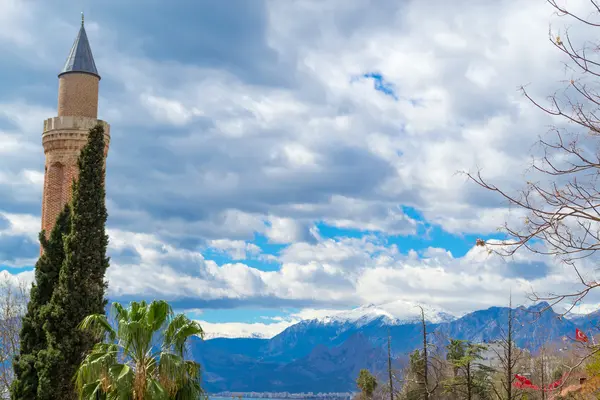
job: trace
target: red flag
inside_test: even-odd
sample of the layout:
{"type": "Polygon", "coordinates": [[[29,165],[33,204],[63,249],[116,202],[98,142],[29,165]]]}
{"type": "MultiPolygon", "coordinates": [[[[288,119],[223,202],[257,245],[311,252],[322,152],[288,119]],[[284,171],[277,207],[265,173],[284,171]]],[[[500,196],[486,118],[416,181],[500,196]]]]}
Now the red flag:
{"type": "Polygon", "coordinates": [[[516,374],[515,373],[515,378],[521,382],[524,383],[531,383],[528,378],[522,375],[516,374]]]}
{"type": "Polygon", "coordinates": [[[556,389],[561,385],[564,378],[566,374],[564,374],[561,378],[555,381],[549,385],[548,386],[546,390],[551,391],[556,389]]]}
{"type": "Polygon", "coordinates": [[[514,387],[519,388],[523,388],[523,386],[522,382],[518,381],[515,381],[513,384],[514,387]]]}
{"type": "Polygon", "coordinates": [[[516,373],[515,377],[521,384],[527,386],[532,384],[532,383],[527,377],[517,374],[516,373]]]}
{"type": "Polygon", "coordinates": [[[556,381],[549,385],[547,389],[549,390],[553,390],[559,387],[557,386],[560,386],[561,382],[561,381],[562,380],[557,380],[559,381],[556,381]]]}
{"type": "Polygon", "coordinates": [[[514,388],[525,389],[529,389],[537,391],[541,390],[546,391],[550,391],[555,390],[561,385],[565,375],[558,380],[550,384],[546,387],[539,387],[538,385],[534,385],[527,377],[517,374],[515,376],[516,380],[513,384],[514,388]]]}
{"type": "Polygon", "coordinates": [[[579,341],[587,343],[588,341],[588,337],[582,331],[577,328],[576,329],[576,340],[579,341]]]}
{"type": "Polygon", "coordinates": [[[518,374],[515,374],[516,381],[513,384],[514,387],[521,389],[531,389],[536,390],[540,389],[537,386],[533,385],[531,381],[526,377],[518,374]]]}

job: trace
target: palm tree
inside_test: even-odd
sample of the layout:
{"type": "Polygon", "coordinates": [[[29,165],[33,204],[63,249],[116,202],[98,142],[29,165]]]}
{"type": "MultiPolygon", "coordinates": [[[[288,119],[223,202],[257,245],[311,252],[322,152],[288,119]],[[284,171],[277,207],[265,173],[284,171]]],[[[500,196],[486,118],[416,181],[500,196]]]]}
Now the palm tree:
{"type": "Polygon", "coordinates": [[[185,358],[185,344],[192,335],[203,337],[203,331],[200,325],[182,314],[175,315],[166,301],[153,301],[149,304],[143,301],[131,303],[127,309],[117,302],[112,305],[115,314],[116,330],[111,325],[105,315],[97,314],[86,317],[80,325],[80,329],[88,330],[100,338],[104,337],[104,341],[97,344],[80,365],[75,377],[79,398],[86,400],[198,400],[203,392],[200,383],[201,365],[185,358]]]}

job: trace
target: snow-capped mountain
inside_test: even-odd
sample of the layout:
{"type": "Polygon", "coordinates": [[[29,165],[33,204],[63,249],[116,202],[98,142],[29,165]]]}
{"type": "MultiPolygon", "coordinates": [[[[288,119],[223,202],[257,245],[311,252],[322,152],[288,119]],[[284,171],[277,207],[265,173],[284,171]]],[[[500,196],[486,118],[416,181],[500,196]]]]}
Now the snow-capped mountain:
{"type": "MultiPolygon", "coordinates": [[[[225,338],[252,338],[271,339],[293,324],[299,323],[303,324],[316,323],[338,326],[342,330],[349,328],[359,328],[377,321],[384,325],[394,325],[413,324],[421,320],[421,306],[413,302],[401,299],[393,302],[378,304],[369,304],[349,310],[332,311],[327,315],[316,318],[292,321],[282,321],[270,324],[260,323],[249,324],[231,323],[224,323],[218,324],[200,321],[205,331],[204,339],[225,338]]],[[[422,305],[426,321],[435,324],[454,321],[457,317],[438,307],[422,305]]]]}
{"type": "Polygon", "coordinates": [[[203,336],[205,340],[220,338],[233,339],[245,338],[260,339],[267,339],[269,338],[267,334],[256,332],[235,332],[231,333],[225,332],[217,332],[205,331],[203,336]]]}
{"type": "Polygon", "coordinates": [[[376,320],[380,320],[383,323],[393,325],[412,324],[421,319],[421,308],[423,308],[426,321],[433,323],[449,322],[457,318],[452,314],[440,308],[431,306],[422,305],[406,300],[401,299],[393,302],[380,304],[379,305],[371,304],[363,306],[347,311],[342,311],[325,317],[317,318],[316,320],[323,323],[349,323],[358,327],[369,324],[376,320]]]}
{"type": "MultiPolygon", "coordinates": [[[[338,392],[354,390],[356,376],[361,367],[378,371],[386,365],[388,332],[391,336],[392,355],[395,359],[402,360],[422,343],[422,329],[419,319],[420,309],[407,313],[408,306],[416,306],[404,301],[398,301],[393,303],[363,306],[350,311],[332,313],[327,317],[305,320],[290,326],[270,339],[230,339],[194,340],[191,347],[193,357],[203,364],[206,389],[211,392],[226,391],[239,391],[338,392]]],[[[490,342],[501,337],[508,318],[509,309],[505,307],[495,307],[470,313],[458,318],[436,307],[424,307],[431,344],[443,348],[447,343],[448,338],[463,339],[478,342],[490,342]]],[[[550,308],[540,316],[539,311],[547,308],[548,304],[540,304],[529,307],[519,307],[512,310],[516,319],[514,339],[518,347],[536,350],[541,344],[561,341],[563,337],[573,335],[576,327],[592,334],[592,326],[598,322],[598,314],[594,313],[571,320],[562,318],[550,308]]]]}

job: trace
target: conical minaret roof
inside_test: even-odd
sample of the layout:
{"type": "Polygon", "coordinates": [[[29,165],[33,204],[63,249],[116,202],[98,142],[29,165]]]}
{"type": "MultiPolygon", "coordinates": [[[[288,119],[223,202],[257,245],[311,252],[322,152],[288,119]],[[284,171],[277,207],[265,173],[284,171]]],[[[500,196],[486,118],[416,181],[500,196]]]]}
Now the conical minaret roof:
{"type": "Polygon", "coordinates": [[[59,76],[69,73],[88,73],[96,76],[100,79],[94,60],[85,29],[83,15],[82,13],[82,21],[80,29],[72,47],[63,69],[59,75],[59,76]]]}

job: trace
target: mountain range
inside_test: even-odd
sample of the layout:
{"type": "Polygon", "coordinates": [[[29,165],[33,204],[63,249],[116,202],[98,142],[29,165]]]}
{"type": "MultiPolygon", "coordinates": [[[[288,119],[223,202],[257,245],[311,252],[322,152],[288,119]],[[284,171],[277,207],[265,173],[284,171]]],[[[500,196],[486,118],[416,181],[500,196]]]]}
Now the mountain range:
{"type": "MultiPolygon", "coordinates": [[[[192,357],[202,364],[204,387],[210,394],[224,391],[241,392],[347,392],[355,390],[355,380],[360,369],[365,368],[377,372],[387,369],[387,338],[390,333],[393,359],[398,364],[422,344],[422,326],[417,318],[400,319],[375,306],[370,305],[330,317],[302,321],[289,327],[273,338],[215,338],[207,340],[193,338],[190,346],[192,357]]],[[[567,319],[554,312],[547,303],[541,303],[528,307],[520,307],[513,309],[516,320],[514,328],[514,339],[517,346],[535,352],[542,344],[559,343],[566,337],[574,338],[575,327],[591,333],[600,321],[600,313],[596,312],[567,319]]],[[[426,310],[427,330],[431,333],[429,341],[443,347],[449,338],[462,339],[485,343],[501,339],[508,320],[509,307],[492,307],[485,310],[476,311],[457,318],[438,310],[426,310]]]]}

